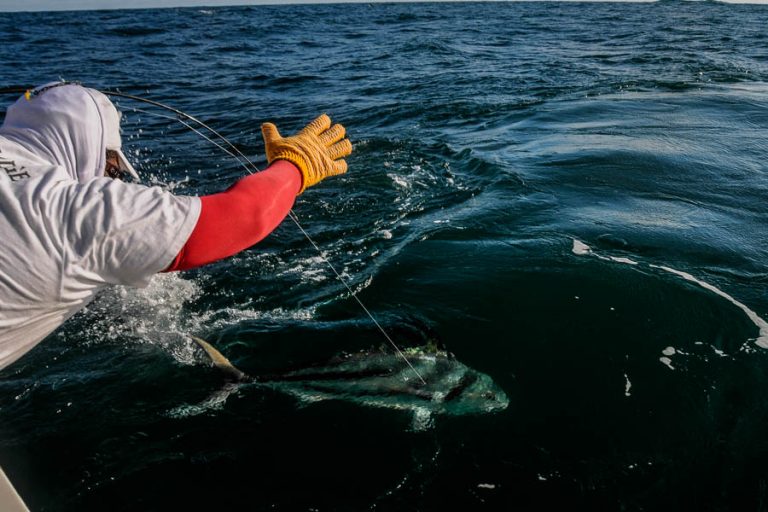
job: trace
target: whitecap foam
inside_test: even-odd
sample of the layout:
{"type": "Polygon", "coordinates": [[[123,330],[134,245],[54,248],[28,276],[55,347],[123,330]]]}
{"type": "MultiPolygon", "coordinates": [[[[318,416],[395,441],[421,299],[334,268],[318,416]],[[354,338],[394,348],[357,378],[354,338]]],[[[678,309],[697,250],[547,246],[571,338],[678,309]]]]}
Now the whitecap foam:
{"type": "Polygon", "coordinates": [[[573,239],[572,252],[577,255],[587,255],[592,253],[591,248],[582,242],[576,239],[573,239]]]}
{"type": "Polygon", "coordinates": [[[625,257],[621,257],[605,256],[594,253],[590,247],[579,240],[573,239],[572,252],[577,255],[591,255],[603,260],[633,265],[639,264],[635,261],[625,257]]]}
{"type": "Polygon", "coordinates": [[[260,320],[279,321],[311,321],[315,316],[315,307],[293,310],[278,308],[266,311],[258,310],[243,305],[239,307],[229,307],[213,311],[209,311],[196,316],[195,321],[200,327],[204,326],[206,330],[213,330],[228,327],[246,321],[260,320]]]}
{"type": "Polygon", "coordinates": [[[666,266],[650,265],[651,267],[663,270],[670,273],[677,275],[706,289],[724,298],[742,310],[747,316],[759,329],[759,337],[755,340],[756,344],[763,348],[768,348],[768,324],[752,310],[725,292],[708,283],[704,282],[688,273],[671,268],[666,266]]]}
{"type": "MultiPolygon", "coordinates": [[[[746,315],[759,329],[759,335],[755,340],[755,344],[763,348],[768,349],[768,323],[748,307],[730,295],[715,286],[701,280],[686,272],[662,265],[648,264],[649,267],[661,270],[678,276],[688,281],[696,284],[707,290],[712,292],[729,301],[743,311],[746,315]]],[[[600,259],[620,263],[634,265],[638,265],[639,263],[628,258],[624,258],[600,255],[595,253],[588,245],[576,239],[573,239],[572,253],[580,256],[590,255],[600,259]]]]}
{"type": "Polygon", "coordinates": [[[670,357],[663,356],[659,358],[660,362],[661,362],[665,365],[671,370],[672,370],[676,369],[672,366],[670,357]]]}
{"type": "Polygon", "coordinates": [[[632,385],[630,379],[629,379],[627,374],[625,372],[624,376],[625,380],[625,387],[624,394],[627,398],[631,396],[631,391],[632,385]]]}

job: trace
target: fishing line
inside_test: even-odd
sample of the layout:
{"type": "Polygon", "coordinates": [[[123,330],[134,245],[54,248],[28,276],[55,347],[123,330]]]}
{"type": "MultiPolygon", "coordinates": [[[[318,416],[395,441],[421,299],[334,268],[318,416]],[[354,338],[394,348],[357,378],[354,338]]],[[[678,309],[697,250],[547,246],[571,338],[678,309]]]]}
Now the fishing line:
{"type": "MultiPolygon", "coordinates": [[[[249,174],[260,171],[257,166],[236,146],[229,141],[226,137],[198,119],[182,111],[159,102],[123,93],[108,91],[100,91],[108,96],[131,99],[171,111],[176,114],[175,118],[140,109],[134,109],[144,113],[170,119],[174,119],[237,160],[249,174]],[[184,119],[197,123],[229,146],[235,153],[224,147],[188,123],[184,119]]],[[[368,316],[384,337],[423,384],[427,383],[416,368],[411,363],[403,352],[379,323],[360,298],[336,269],[320,248],[302,226],[292,208],[287,214],[299,230],[314,248],[339,281],[368,316]]]]}
{"type": "Polygon", "coordinates": [[[213,143],[213,141],[184,122],[183,118],[194,122],[206,129],[225,143],[236,153],[224,150],[229,154],[238,160],[246,169],[252,175],[251,167],[255,172],[259,172],[258,167],[232,143],[225,137],[217,131],[205,123],[194,117],[182,111],[160,102],[133,95],[118,92],[108,91],[99,91],[108,96],[125,98],[155,106],[173,112],[178,116],[175,119],[202,136],[213,143]],[[249,165],[243,164],[242,159],[249,165]]]}
{"type": "Polygon", "coordinates": [[[172,121],[177,121],[191,130],[218,148],[230,156],[236,158],[239,164],[243,166],[247,172],[251,169],[237,157],[237,155],[232,152],[184,120],[176,117],[167,116],[139,108],[134,107],[132,110],[135,112],[141,112],[142,114],[146,114],[150,116],[161,117],[164,119],[169,119],[172,121]]]}
{"type": "MultiPolygon", "coordinates": [[[[180,110],[160,102],[137,96],[114,91],[99,91],[108,96],[128,99],[154,106],[174,113],[178,117],[173,117],[135,108],[134,110],[150,115],[177,121],[237,160],[250,175],[260,171],[256,165],[238,148],[223,135],[205,123],[195,117],[180,110]],[[213,140],[209,136],[192,126],[187,121],[192,121],[204,128],[228,146],[227,148],[213,140]]],[[[318,253],[321,258],[347,290],[397,353],[406,363],[422,383],[426,385],[426,381],[384,329],[346,281],[336,269],[320,248],[301,225],[295,213],[292,208],[289,212],[289,216],[297,227],[318,253]]],[[[0,90],[0,94],[7,93],[24,93],[32,88],[7,88],[0,90]]]]}
{"type": "Polygon", "coordinates": [[[206,140],[210,142],[229,155],[237,159],[240,164],[248,171],[250,172],[250,168],[240,160],[238,156],[211,138],[182,119],[149,111],[134,107],[132,107],[132,111],[170,120],[177,121],[206,140]]]}

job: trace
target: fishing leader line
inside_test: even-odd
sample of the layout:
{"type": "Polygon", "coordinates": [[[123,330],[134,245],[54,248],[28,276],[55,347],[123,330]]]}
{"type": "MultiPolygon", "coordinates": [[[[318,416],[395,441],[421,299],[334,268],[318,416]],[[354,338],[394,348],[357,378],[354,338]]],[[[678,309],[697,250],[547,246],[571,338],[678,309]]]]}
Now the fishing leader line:
{"type": "MultiPolygon", "coordinates": [[[[187,113],[163,103],[134,95],[113,91],[102,90],[101,92],[107,96],[127,99],[151,105],[174,113],[176,117],[165,115],[137,108],[133,110],[149,115],[177,121],[235,159],[250,174],[261,171],[245,154],[223,135],[202,121],[187,113]],[[207,130],[227,146],[227,148],[190,124],[186,121],[192,121],[207,130]]],[[[300,223],[292,208],[288,215],[304,236],[315,249],[324,263],[329,267],[338,280],[346,289],[398,354],[424,385],[426,385],[426,381],[357,295],[315,242],[300,223]]],[[[8,88],[0,90],[0,94],[7,93],[19,93],[28,94],[32,88],[8,88]]]]}

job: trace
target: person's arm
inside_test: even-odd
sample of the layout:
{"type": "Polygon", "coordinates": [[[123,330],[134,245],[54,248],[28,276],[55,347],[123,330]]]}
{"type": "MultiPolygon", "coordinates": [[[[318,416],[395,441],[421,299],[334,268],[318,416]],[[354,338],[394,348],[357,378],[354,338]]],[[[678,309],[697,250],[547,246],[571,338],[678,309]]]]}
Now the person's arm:
{"type": "Polygon", "coordinates": [[[294,164],[284,160],[277,160],[264,171],[245,177],[224,192],[201,197],[201,212],[196,225],[186,243],[166,271],[174,271],[192,269],[235,254],[255,244],[264,238],[278,226],[289,212],[302,185],[302,175],[294,164]]]}
{"type": "Polygon", "coordinates": [[[343,158],[352,152],[351,142],[345,138],[345,129],[341,124],[332,125],[329,117],[324,113],[295,135],[283,138],[272,123],[262,124],[262,131],[268,160],[271,165],[266,170],[242,179],[225,192],[201,197],[201,212],[196,225],[186,243],[166,271],[184,270],[198,267],[235,254],[259,242],[280,224],[292,207],[295,197],[327,177],[344,173],[347,169],[347,163],[343,158]]]}

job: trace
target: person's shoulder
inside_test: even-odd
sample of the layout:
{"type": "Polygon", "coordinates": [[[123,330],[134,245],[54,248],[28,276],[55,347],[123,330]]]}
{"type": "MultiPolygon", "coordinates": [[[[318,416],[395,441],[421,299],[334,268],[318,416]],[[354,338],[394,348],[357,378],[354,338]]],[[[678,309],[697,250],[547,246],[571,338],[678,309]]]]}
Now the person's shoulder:
{"type": "Polygon", "coordinates": [[[199,198],[171,190],[168,186],[160,184],[149,184],[126,182],[106,177],[99,177],[90,180],[78,186],[78,195],[85,196],[98,197],[108,205],[113,204],[125,209],[131,210],[136,209],[140,210],[156,208],[161,205],[169,206],[185,204],[191,201],[199,201],[199,198]]]}
{"type": "Polygon", "coordinates": [[[101,211],[104,215],[113,216],[118,223],[126,222],[132,219],[150,219],[166,217],[185,217],[187,213],[199,207],[194,203],[199,202],[199,198],[185,195],[178,195],[167,187],[156,184],[146,184],[125,182],[105,177],[98,177],[78,185],[76,195],[73,199],[76,204],[88,205],[95,210],[101,211]]]}

